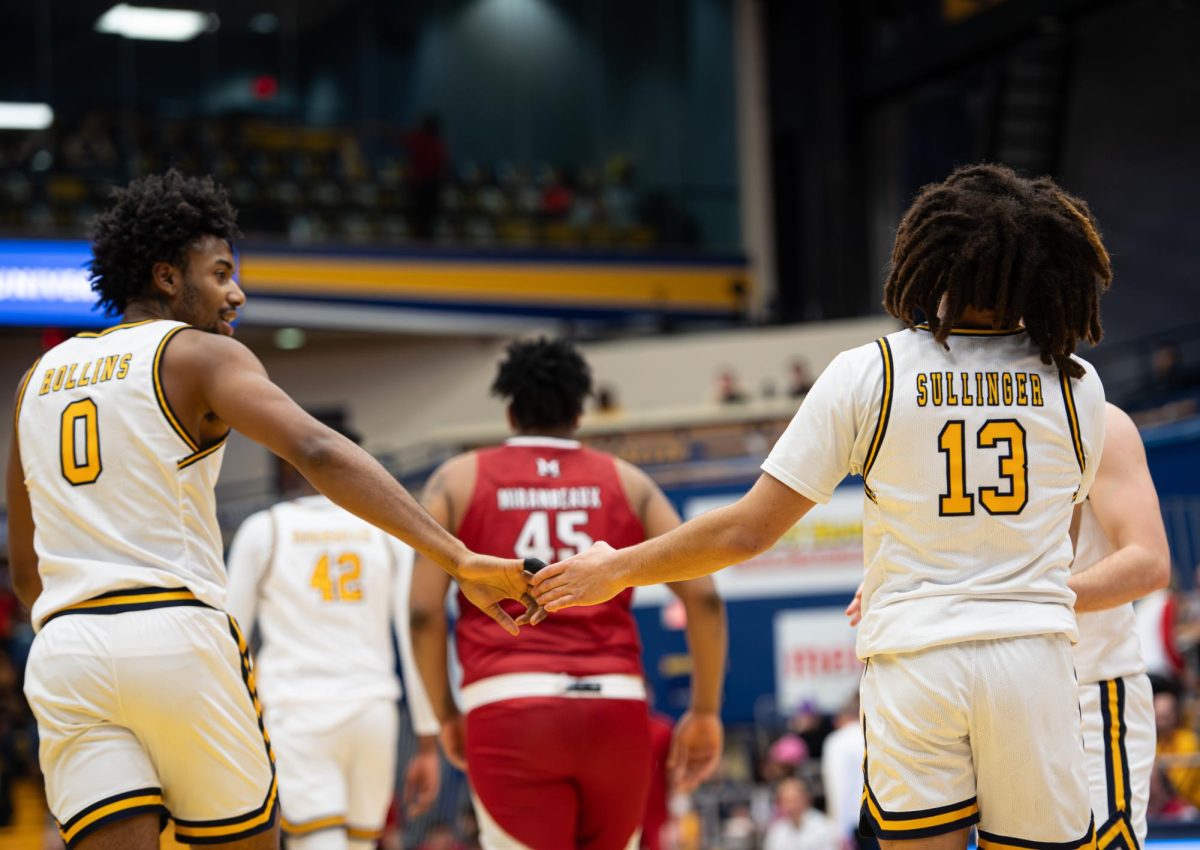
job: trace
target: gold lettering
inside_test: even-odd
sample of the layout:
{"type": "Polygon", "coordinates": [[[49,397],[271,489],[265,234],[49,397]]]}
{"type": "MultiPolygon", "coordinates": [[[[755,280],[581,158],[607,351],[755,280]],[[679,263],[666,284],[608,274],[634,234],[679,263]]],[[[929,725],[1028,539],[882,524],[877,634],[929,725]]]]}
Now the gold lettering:
{"type": "Polygon", "coordinates": [[[59,391],[62,387],[67,371],[67,366],[61,366],[56,372],[52,388],[53,393],[59,391]]]}
{"type": "Polygon", "coordinates": [[[1042,390],[1040,378],[1040,375],[1033,373],[1029,375],[1030,381],[1030,389],[1032,406],[1039,407],[1043,406],[1042,390]]]}
{"type": "Polygon", "coordinates": [[[68,375],[64,384],[64,389],[69,390],[75,388],[76,385],[74,377],[78,367],[79,363],[70,364],[68,375]]]}
{"type": "Polygon", "coordinates": [[[963,372],[961,374],[962,400],[963,406],[970,406],[974,404],[973,398],[970,393],[969,373],[963,372]]]}
{"type": "Polygon", "coordinates": [[[923,373],[918,373],[916,379],[917,403],[919,407],[925,407],[928,401],[927,376],[923,373]]]}
{"type": "Polygon", "coordinates": [[[985,403],[984,394],[984,376],[982,372],[975,372],[976,392],[976,404],[981,406],[985,403]]]}
{"type": "Polygon", "coordinates": [[[112,380],[118,361],[119,355],[110,355],[105,358],[104,369],[103,374],[99,380],[106,382],[112,380]]]}
{"type": "Polygon", "coordinates": [[[1003,395],[1003,404],[1006,406],[1012,406],[1013,402],[1013,378],[1011,373],[1006,372],[1002,374],[1001,380],[1003,395]]]}
{"type": "Polygon", "coordinates": [[[999,399],[998,384],[999,378],[998,373],[994,372],[986,372],[987,380],[987,404],[990,406],[995,406],[999,404],[999,399]]]}
{"type": "Polygon", "coordinates": [[[78,388],[86,386],[90,383],[88,377],[92,367],[92,363],[90,361],[83,364],[83,370],[77,383],[78,388]]]}
{"type": "Polygon", "coordinates": [[[942,373],[938,372],[933,372],[930,377],[932,382],[932,402],[934,406],[941,406],[943,403],[942,388],[942,373]]]}
{"type": "Polygon", "coordinates": [[[1027,387],[1027,373],[1016,373],[1016,398],[1018,406],[1028,406],[1027,387]]]}
{"type": "Polygon", "coordinates": [[[954,393],[954,372],[945,372],[946,384],[946,402],[948,406],[957,406],[959,399],[954,393]]]}
{"type": "Polygon", "coordinates": [[[45,371],[43,382],[39,391],[39,397],[50,392],[51,382],[54,376],[54,369],[49,369],[45,371]]]}
{"type": "Polygon", "coordinates": [[[132,354],[127,353],[127,354],[122,355],[120,361],[116,375],[117,380],[122,380],[127,376],[131,361],[132,354]]]}

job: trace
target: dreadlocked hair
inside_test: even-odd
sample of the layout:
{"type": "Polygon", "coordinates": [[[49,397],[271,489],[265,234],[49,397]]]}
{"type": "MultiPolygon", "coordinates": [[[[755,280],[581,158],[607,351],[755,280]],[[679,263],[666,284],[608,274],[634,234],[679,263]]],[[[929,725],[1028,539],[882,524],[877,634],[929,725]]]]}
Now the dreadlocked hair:
{"type": "Polygon", "coordinates": [[[1081,339],[1095,345],[1102,337],[1099,298],[1111,286],[1112,268],[1092,213],[1084,201],[1065,192],[1048,177],[1026,180],[1004,165],[982,164],[958,168],[945,181],[923,187],[899,224],[884,293],[884,308],[911,328],[924,319],[936,340],[944,345],[967,307],[994,312],[993,329],[1011,328],[1023,321],[1031,340],[1038,346],[1043,363],[1052,364],[1075,379],[1085,372],[1071,357],[1081,339]]]}
{"type": "Polygon", "coordinates": [[[523,431],[558,430],[572,427],[582,413],[584,401],[592,390],[591,369],[578,350],[567,340],[541,337],[535,340],[517,341],[509,345],[491,389],[492,393],[510,402],[513,417],[518,427],[523,431]]]}
{"type": "Polygon", "coordinates": [[[123,313],[129,302],[145,294],[150,284],[152,266],[161,261],[183,267],[187,248],[198,238],[211,235],[231,243],[238,234],[235,212],[224,188],[215,183],[211,177],[186,177],[172,168],[164,174],[148,176],[131,182],[127,188],[113,190],[113,206],[94,220],[92,231],[91,287],[98,297],[98,304],[109,316],[123,313]]]}

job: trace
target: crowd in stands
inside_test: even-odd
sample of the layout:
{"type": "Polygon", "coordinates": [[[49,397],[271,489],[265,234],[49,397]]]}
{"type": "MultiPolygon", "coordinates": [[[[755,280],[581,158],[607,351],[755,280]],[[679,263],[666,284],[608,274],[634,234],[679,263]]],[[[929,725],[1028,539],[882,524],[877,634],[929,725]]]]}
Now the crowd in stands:
{"type": "Polygon", "coordinates": [[[347,129],[301,127],[259,118],[144,120],[98,109],[40,131],[0,131],[0,224],[7,233],[40,236],[80,236],[112,187],[137,176],[173,167],[189,173],[211,173],[229,189],[247,236],[302,245],[326,243],[383,244],[414,243],[639,249],[660,245],[694,247],[699,237],[694,220],[666,193],[638,189],[632,163],[624,156],[566,167],[545,162],[483,164],[453,159],[434,114],[409,131],[385,129],[360,134],[347,129]]]}

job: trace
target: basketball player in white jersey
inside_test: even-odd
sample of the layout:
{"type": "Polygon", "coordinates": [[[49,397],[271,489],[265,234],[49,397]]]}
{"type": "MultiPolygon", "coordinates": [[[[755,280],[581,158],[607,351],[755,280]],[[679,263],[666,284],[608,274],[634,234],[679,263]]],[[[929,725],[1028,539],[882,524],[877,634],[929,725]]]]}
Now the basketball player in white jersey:
{"type": "MultiPolygon", "coordinates": [[[[1151,688],[1145,670],[1132,602],[1168,585],[1170,577],[1170,553],[1157,497],[1138,430],[1128,416],[1113,404],[1107,404],[1105,450],[1087,501],[1076,508],[1071,529],[1076,548],[1069,587],[1075,592],[1079,639],[1073,648],[1098,849],[1144,847],[1150,779],[1155,757],[1155,718],[1151,688]]],[[[858,624],[861,611],[861,588],[847,611],[852,626],[858,624]]]]}
{"type": "Polygon", "coordinates": [[[1072,530],[1076,543],[1070,586],[1077,595],[1075,605],[1080,636],[1074,651],[1093,809],[1099,850],[1115,847],[1132,850],[1145,846],[1146,816],[1156,743],[1153,699],[1137,632],[1133,601],[1168,585],[1170,577],[1170,554],[1159,504],[1140,436],[1129,416],[1111,404],[1107,407],[1105,449],[1089,499],[1078,508],[1072,530]]]}
{"type": "Polygon", "coordinates": [[[1045,178],[1029,181],[999,165],[966,167],[920,192],[899,226],[884,304],[910,328],[839,355],[821,376],[763,466],[764,473],[741,501],[703,515],[661,537],[619,552],[603,545],[541,571],[530,582],[547,611],[608,599],[622,587],[691,578],[764,551],[815,504],[826,502],[848,472],[863,477],[865,576],[858,654],[868,662],[860,690],[866,749],[862,824],[887,847],[900,845],[960,850],[977,823],[980,848],[1086,848],[1094,842],[1071,648],[1077,633],[1070,580],[1072,507],[1087,497],[1100,459],[1104,433],[1104,395],[1094,369],[1072,354],[1078,339],[1099,339],[1099,295],[1111,282],[1111,270],[1089,209],[1045,178]]]}
{"type": "Polygon", "coordinates": [[[227,587],[213,494],[225,438],[234,427],[287,460],[330,499],[408,543],[459,578],[509,631],[518,627],[498,606],[498,595],[523,596],[522,563],[473,555],[424,512],[384,469],[353,443],[317,422],[274,385],[250,350],[229,338],[244,296],[234,278],[235,215],[224,191],[207,179],[191,179],[173,172],[133,182],[96,221],[91,272],[100,308],[124,315],[124,322],[99,333],[83,333],[49,350],[24,376],[15,399],[15,430],[6,477],[10,562],[17,594],[31,610],[38,635],[30,651],[25,688],[38,724],[48,804],[71,850],[151,850],[168,815],[180,842],[252,850],[279,845],[274,760],[260,717],[253,674],[238,625],[223,612],[227,587]]]}
{"type": "MultiPolygon", "coordinates": [[[[290,850],[369,850],[379,842],[394,788],[401,689],[393,649],[393,626],[406,684],[409,715],[427,757],[413,760],[410,772],[423,795],[415,810],[428,805],[437,791],[436,737],[440,729],[414,663],[408,624],[408,605],[414,550],[332,503],[286,467],[291,499],[249,517],[240,527],[230,548],[228,610],[249,638],[256,627],[262,641],[255,658],[256,682],[278,764],[282,826],[290,850]]],[[[337,425],[339,432],[358,443],[357,435],[337,425]]]]}

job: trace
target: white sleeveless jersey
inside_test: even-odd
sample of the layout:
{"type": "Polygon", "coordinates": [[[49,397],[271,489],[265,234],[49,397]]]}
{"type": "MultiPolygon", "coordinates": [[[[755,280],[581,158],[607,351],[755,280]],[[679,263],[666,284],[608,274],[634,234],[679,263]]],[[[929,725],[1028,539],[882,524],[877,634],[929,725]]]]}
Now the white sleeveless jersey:
{"type": "Polygon", "coordinates": [[[320,495],[278,504],[247,519],[236,535],[228,558],[230,582],[228,609],[248,635],[256,625],[262,642],[256,658],[256,676],[260,695],[270,711],[318,702],[356,706],[366,699],[398,699],[400,692],[392,640],[393,621],[414,724],[420,734],[436,734],[439,728],[416,670],[409,637],[408,616],[413,550],[320,495]]]}
{"type": "MultiPolygon", "coordinates": [[[[1147,672],[1137,631],[1137,619],[1132,602],[1115,608],[1078,614],[1079,641],[1074,648],[1074,663],[1080,684],[1091,684],[1147,672]]],[[[1102,529],[1088,501],[1081,506],[1081,517],[1076,542],[1072,573],[1083,572],[1115,551],[1102,529]]]]}
{"type": "Polygon", "coordinates": [[[105,593],[128,589],[185,588],[209,606],[224,608],[226,582],[214,495],[225,440],[201,448],[182,427],[167,403],[158,372],[162,352],[171,338],[188,325],[163,319],[118,325],[101,332],[80,334],[51,349],[33,366],[19,395],[16,418],[22,466],[32,506],[38,567],[44,589],[32,611],[36,626],[57,612],[105,593]]]}
{"type": "Polygon", "coordinates": [[[1061,632],[1075,638],[1074,596],[1067,585],[1072,554],[1069,529],[1074,504],[1086,496],[1099,461],[1104,433],[1104,393],[1093,367],[1077,359],[1087,372],[1081,380],[1068,380],[1043,362],[1025,332],[955,331],[945,350],[927,330],[904,330],[839,355],[818,380],[762,469],[812,501],[826,502],[847,473],[863,476],[865,576],[857,649],[859,656],[913,651],[955,642],[1061,632]]]}

